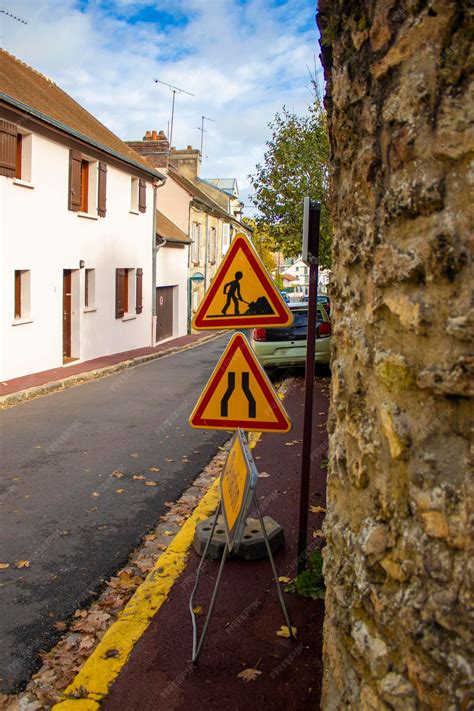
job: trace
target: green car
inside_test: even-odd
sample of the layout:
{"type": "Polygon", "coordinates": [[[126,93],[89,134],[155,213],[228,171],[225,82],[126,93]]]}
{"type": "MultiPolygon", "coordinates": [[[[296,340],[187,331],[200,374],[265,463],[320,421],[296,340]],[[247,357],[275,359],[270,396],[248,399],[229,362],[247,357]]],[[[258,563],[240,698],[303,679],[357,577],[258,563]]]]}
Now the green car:
{"type": "MultiPolygon", "coordinates": [[[[294,318],[293,323],[290,327],[265,329],[257,328],[252,331],[251,344],[261,364],[266,368],[296,366],[305,364],[306,354],[308,307],[307,303],[298,303],[289,305],[294,318]]],[[[317,309],[317,329],[315,362],[319,364],[330,364],[331,323],[323,305],[318,302],[317,309]]]]}

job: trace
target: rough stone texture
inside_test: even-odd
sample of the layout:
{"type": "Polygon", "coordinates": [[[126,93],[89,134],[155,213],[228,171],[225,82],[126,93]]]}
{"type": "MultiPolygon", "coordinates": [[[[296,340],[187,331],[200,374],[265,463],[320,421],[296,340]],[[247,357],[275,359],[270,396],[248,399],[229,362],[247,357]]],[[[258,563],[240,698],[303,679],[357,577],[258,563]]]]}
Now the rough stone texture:
{"type": "Polygon", "coordinates": [[[320,0],[318,20],[327,86],[326,102],[331,142],[331,175],[334,235],[332,403],[329,421],[330,449],[325,559],[326,599],[323,709],[397,710],[428,709],[447,711],[474,708],[472,693],[474,639],[472,529],[473,514],[472,445],[468,423],[472,422],[473,360],[472,266],[474,153],[472,5],[465,0],[320,0]]]}

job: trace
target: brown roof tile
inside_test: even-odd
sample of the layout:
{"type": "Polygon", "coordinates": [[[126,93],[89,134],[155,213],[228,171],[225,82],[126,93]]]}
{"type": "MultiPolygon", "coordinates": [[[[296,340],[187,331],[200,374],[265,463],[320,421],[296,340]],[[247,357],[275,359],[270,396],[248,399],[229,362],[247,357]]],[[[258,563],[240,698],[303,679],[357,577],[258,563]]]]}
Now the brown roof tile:
{"type": "Polygon", "coordinates": [[[190,244],[191,242],[187,234],[183,231],[173,222],[157,209],[156,214],[156,230],[157,234],[168,242],[190,244]]]}
{"type": "Polygon", "coordinates": [[[61,89],[50,79],[4,50],[0,48],[0,99],[11,104],[18,102],[38,118],[59,128],[70,134],[79,134],[78,137],[94,146],[114,155],[130,164],[134,164],[156,177],[164,177],[152,168],[146,160],[127,145],[91,114],[61,89]]]}

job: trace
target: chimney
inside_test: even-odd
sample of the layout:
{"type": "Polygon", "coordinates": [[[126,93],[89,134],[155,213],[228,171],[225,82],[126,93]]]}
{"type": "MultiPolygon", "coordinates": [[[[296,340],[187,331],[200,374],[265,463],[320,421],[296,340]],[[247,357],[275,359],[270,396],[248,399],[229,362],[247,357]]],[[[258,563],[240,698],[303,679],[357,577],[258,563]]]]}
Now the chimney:
{"type": "Polygon", "coordinates": [[[131,141],[126,143],[140,154],[144,156],[153,167],[158,168],[164,168],[168,166],[169,143],[164,131],[148,130],[145,134],[142,141],[131,141]]]}
{"type": "Polygon", "coordinates": [[[189,179],[194,179],[198,177],[200,165],[200,153],[199,149],[195,149],[189,144],[186,149],[176,150],[173,146],[170,153],[170,164],[177,170],[189,179]]]}

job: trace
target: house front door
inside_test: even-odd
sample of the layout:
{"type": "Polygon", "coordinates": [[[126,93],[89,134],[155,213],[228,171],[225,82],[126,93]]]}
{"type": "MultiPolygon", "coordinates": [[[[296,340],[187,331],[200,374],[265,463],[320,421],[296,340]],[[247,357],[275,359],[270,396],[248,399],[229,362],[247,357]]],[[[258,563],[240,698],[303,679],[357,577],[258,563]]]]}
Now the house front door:
{"type": "Polygon", "coordinates": [[[63,272],[63,362],[71,358],[72,325],[72,278],[70,269],[65,269],[63,272]]]}
{"type": "Polygon", "coordinates": [[[156,310],[157,314],[156,331],[156,340],[160,341],[170,337],[173,335],[173,292],[174,286],[168,287],[157,287],[156,292],[156,310]]]}

